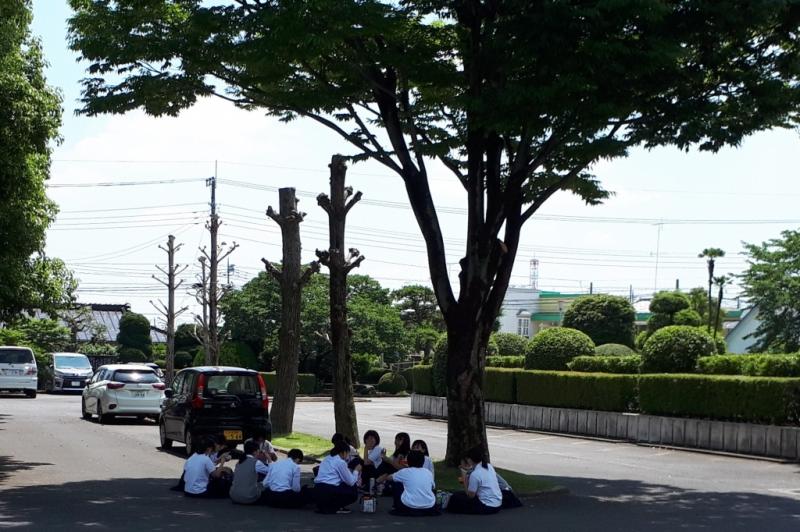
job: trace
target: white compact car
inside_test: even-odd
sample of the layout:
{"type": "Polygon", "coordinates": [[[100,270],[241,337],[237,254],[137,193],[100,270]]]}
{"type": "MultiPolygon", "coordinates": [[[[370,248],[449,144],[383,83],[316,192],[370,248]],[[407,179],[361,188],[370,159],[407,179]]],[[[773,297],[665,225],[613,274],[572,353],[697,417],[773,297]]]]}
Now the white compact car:
{"type": "Polygon", "coordinates": [[[52,375],[45,383],[45,388],[48,392],[74,390],[82,390],[86,385],[93,372],[89,359],[85,355],[78,353],[57,352],[52,354],[52,375]]]}
{"type": "Polygon", "coordinates": [[[115,364],[100,366],[84,388],[82,396],[82,414],[85,419],[89,419],[94,415],[98,416],[100,422],[107,422],[118,416],[135,416],[141,419],[145,417],[157,418],[160,413],[165,386],[151,367],[141,364],[115,364]]]}
{"type": "Polygon", "coordinates": [[[38,369],[33,352],[29,347],[3,346],[0,350],[0,391],[24,392],[27,397],[35,398],[37,394],[38,369]]]}

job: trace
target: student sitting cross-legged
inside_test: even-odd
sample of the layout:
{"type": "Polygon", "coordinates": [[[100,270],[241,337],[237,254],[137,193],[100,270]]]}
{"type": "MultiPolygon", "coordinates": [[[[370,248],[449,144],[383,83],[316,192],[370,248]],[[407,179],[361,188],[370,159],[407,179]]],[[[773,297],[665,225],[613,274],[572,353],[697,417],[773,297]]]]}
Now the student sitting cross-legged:
{"type": "Polygon", "coordinates": [[[229,458],[227,454],[220,456],[216,466],[210,457],[215,448],[214,442],[210,439],[204,438],[199,443],[194,454],[184,464],[184,495],[191,497],[214,498],[228,497],[229,485],[222,476],[227,468],[223,467],[229,458]]]}
{"type": "Polygon", "coordinates": [[[238,463],[235,467],[232,483],[229,494],[232,501],[238,504],[252,504],[258,501],[261,495],[262,486],[259,480],[260,476],[267,475],[268,471],[268,466],[262,461],[266,458],[259,449],[259,444],[251,440],[244,443],[244,452],[232,451],[238,454],[238,463]]]}
{"type": "Polygon", "coordinates": [[[429,470],[424,467],[425,455],[420,451],[413,450],[409,452],[407,459],[408,467],[403,468],[392,474],[382,476],[379,480],[393,482],[392,492],[394,499],[394,508],[390,513],[397,515],[422,516],[427,515],[440,515],[435,506],[436,500],[434,493],[435,485],[433,476],[429,470]]]}
{"type": "Polygon", "coordinates": [[[374,430],[369,430],[364,433],[363,439],[364,443],[363,456],[363,463],[362,480],[365,484],[370,479],[378,477],[377,469],[382,463],[384,451],[380,444],[380,435],[374,430]]]}
{"type": "Polygon", "coordinates": [[[314,495],[319,513],[340,513],[345,514],[351,511],[345,507],[357,501],[358,496],[357,487],[362,466],[358,464],[352,472],[348,467],[346,460],[350,453],[350,446],[343,442],[339,442],[329,451],[329,455],[321,463],[315,481],[314,495]]]}
{"type": "Polygon", "coordinates": [[[423,467],[431,472],[435,481],[435,475],[434,466],[431,458],[430,457],[428,447],[426,441],[419,439],[421,440],[416,440],[412,443],[411,450],[414,450],[422,452],[424,456],[424,463],[423,467]]]}
{"type": "Polygon", "coordinates": [[[263,483],[262,502],[270,507],[290,509],[299,508],[310,502],[310,496],[308,490],[300,485],[301,476],[300,465],[304,456],[302,451],[298,449],[290,450],[286,459],[275,462],[270,465],[268,474],[263,483]]]}
{"type": "Polygon", "coordinates": [[[483,446],[477,446],[469,451],[462,461],[462,469],[465,475],[464,479],[465,491],[456,493],[451,496],[446,510],[451,513],[474,514],[493,514],[500,511],[503,500],[496,473],[493,466],[489,464],[483,446]]]}

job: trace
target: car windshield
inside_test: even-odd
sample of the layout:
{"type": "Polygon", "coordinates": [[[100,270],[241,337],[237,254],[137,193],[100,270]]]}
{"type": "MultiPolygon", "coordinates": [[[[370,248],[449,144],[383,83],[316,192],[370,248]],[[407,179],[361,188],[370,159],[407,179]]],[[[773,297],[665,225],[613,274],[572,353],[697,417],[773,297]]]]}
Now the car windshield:
{"type": "Polygon", "coordinates": [[[236,395],[255,396],[260,390],[256,375],[208,375],[205,387],[205,396],[228,395],[236,395]]]}
{"type": "Polygon", "coordinates": [[[59,355],[54,357],[54,363],[55,367],[65,367],[81,369],[91,369],[91,365],[88,359],[82,355],[59,355]]]}
{"type": "Polygon", "coordinates": [[[0,349],[0,364],[30,364],[34,362],[32,352],[27,349],[19,348],[21,349],[0,349]]]}
{"type": "Polygon", "coordinates": [[[116,370],[111,380],[124,383],[157,383],[161,381],[153,371],[139,370],[116,370]]]}

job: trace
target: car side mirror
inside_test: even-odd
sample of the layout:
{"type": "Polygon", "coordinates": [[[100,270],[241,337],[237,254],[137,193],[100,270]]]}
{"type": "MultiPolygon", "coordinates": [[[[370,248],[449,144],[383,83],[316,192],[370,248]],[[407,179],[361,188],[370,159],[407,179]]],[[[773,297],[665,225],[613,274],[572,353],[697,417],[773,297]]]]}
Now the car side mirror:
{"type": "Polygon", "coordinates": [[[164,390],[164,396],[167,398],[172,398],[174,395],[174,391],[170,388],[168,388],[164,390]]]}

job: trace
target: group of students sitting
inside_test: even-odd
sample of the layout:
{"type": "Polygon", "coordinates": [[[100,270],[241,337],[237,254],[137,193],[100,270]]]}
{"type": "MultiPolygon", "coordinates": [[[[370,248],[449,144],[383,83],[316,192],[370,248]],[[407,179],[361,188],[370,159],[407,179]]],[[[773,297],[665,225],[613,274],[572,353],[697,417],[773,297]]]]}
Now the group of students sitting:
{"type": "MultiPolygon", "coordinates": [[[[278,460],[270,442],[261,434],[245,442],[243,451],[226,451],[226,442],[222,439],[205,438],[186,462],[180,487],[188,497],[230,498],[235,504],[263,504],[277,508],[298,508],[314,503],[321,514],[350,514],[348,507],[362,496],[392,495],[394,503],[391,514],[417,516],[438,515],[434,467],[425,440],[412,441],[406,432],[396,434],[394,452],[388,456],[376,431],[370,430],[365,433],[363,454],[359,454],[347,438],[338,433],[331,438],[332,447],[320,464],[314,468],[314,487],[302,486],[300,464],[305,456],[299,448],[290,450],[286,459],[278,460]],[[227,465],[232,459],[237,461],[233,470],[227,465]]],[[[461,481],[465,490],[450,495],[446,510],[451,513],[484,514],[496,513],[502,509],[522,506],[510,487],[488,462],[483,446],[478,446],[468,452],[461,462],[461,481]]]]}

